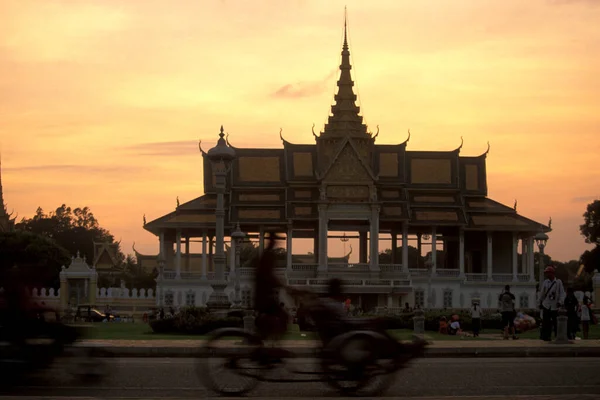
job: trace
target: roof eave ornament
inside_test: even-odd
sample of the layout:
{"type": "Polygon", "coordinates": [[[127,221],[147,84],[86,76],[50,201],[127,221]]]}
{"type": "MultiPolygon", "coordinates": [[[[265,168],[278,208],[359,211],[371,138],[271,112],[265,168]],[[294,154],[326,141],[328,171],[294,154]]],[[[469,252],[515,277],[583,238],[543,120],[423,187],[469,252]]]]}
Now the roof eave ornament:
{"type": "Polygon", "coordinates": [[[201,144],[201,140],[199,140],[198,145],[200,153],[201,151],[202,156],[206,156],[207,154],[202,148],[201,144]]]}
{"type": "Polygon", "coordinates": [[[146,216],[144,213],[143,218],[143,225],[145,226],[147,223],[146,216]]]}
{"type": "Polygon", "coordinates": [[[229,133],[226,133],[226,138],[225,136],[226,143],[228,146],[234,149],[235,149],[237,148],[232,145],[231,144],[228,139],[229,135],[229,133]]]}
{"type": "Polygon", "coordinates": [[[288,144],[290,143],[284,139],[282,133],[282,128],[280,128],[279,135],[280,139],[284,145],[284,146],[288,144]]]}
{"type": "Polygon", "coordinates": [[[462,135],[461,138],[461,143],[459,147],[455,150],[456,152],[460,153],[460,151],[462,148],[464,144],[464,140],[462,135]]]}
{"type": "Polygon", "coordinates": [[[377,125],[377,131],[375,135],[373,136],[373,140],[374,142],[377,137],[378,137],[380,129],[379,130],[379,125],[377,125]]]}
{"type": "Polygon", "coordinates": [[[318,140],[318,137],[315,132],[314,130],[315,126],[315,123],[313,123],[312,128],[312,133],[316,140],[317,138],[318,140]]]}
{"type": "Polygon", "coordinates": [[[486,152],[482,154],[483,157],[487,156],[489,154],[490,150],[490,143],[488,140],[487,144],[487,148],[486,152]]]}
{"type": "Polygon", "coordinates": [[[515,212],[517,211],[517,207],[518,203],[517,199],[515,199],[513,208],[515,212]]]}
{"type": "Polygon", "coordinates": [[[411,133],[409,128],[408,130],[408,135],[406,140],[402,143],[400,144],[403,145],[407,145],[411,137],[411,133]]]}
{"type": "Polygon", "coordinates": [[[135,251],[133,252],[137,254],[138,253],[135,247],[135,240],[132,245],[132,250],[135,251]]]}
{"type": "Polygon", "coordinates": [[[548,225],[548,227],[551,231],[552,227],[552,217],[550,217],[549,220],[548,225]]]}

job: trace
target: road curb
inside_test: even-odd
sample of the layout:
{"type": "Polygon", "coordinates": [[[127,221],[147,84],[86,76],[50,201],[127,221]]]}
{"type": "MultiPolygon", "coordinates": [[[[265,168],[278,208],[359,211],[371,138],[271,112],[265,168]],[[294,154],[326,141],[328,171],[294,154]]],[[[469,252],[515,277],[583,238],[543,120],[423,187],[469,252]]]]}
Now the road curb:
{"type": "MultiPolygon", "coordinates": [[[[600,357],[600,347],[591,346],[587,347],[581,346],[557,346],[549,347],[529,347],[507,348],[480,347],[468,348],[439,348],[431,347],[425,350],[424,358],[505,358],[540,357],[600,357]]],[[[95,349],[97,355],[103,357],[138,358],[155,358],[159,357],[178,358],[204,358],[208,356],[200,347],[136,347],[118,346],[102,347],[95,345],[78,345],[79,349],[95,349]]],[[[318,349],[312,348],[290,348],[289,350],[298,357],[313,357],[317,355],[318,349]]],[[[224,354],[231,355],[237,354],[244,350],[241,348],[222,348],[224,354]]]]}

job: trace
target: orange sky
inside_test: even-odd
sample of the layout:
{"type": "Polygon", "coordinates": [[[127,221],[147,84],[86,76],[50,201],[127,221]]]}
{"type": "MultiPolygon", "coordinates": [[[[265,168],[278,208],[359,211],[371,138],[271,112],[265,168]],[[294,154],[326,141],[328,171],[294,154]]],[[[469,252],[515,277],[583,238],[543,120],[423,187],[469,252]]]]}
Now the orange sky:
{"type": "Polygon", "coordinates": [[[177,196],[185,202],[203,194],[201,158],[196,147],[200,137],[208,148],[214,143],[222,123],[236,147],[280,147],[279,127],[288,141],[312,143],[311,124],[323,125],[332,102],[340,56],[344,5],[348,6],[353,74],[367,124],[381,127],[378,143],[400,143],[410,127],[412,135],[408,150],[447,150],[456,148],[464,136],[463,155],[481,155],[489,139],[488,178],[489,196],[510,206],[517,198],[519,213],[545,223],[552,215],[554,228],[547,250],[556,259],[576,258],[586,247],[577,230],[587,203],[600,196],[600,173],[597,162],[600,151],[600,3],[594,0],[545,0],[377,1],[179,0],[175,2],[152,0],[47,1],[1,0],[0,5],[0,133],[5,201],[22,216],[31,216],[39,205],[48,211],[63,203],[90,207],[104,227],[121,239],[128,253],[134,240],[139,251],[157,252],[158,240],[142,229],[142,214],[151,220],[173,210],[177,196]]]}

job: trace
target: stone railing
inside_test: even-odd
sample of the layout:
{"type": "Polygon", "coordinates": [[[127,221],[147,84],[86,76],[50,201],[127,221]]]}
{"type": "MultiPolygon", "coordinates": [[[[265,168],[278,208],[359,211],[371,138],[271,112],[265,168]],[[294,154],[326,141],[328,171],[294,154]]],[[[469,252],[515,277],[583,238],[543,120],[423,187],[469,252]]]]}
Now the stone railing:
{"type": "Polygon", "coordinates": [[[118,288],[97,288],[97,292],[96,295],[98,299],[111,299],[109,298],[117,299],[151,299],[155,298],[155,294],[153,289],[139,289],[135,288],[131,289],[125,288],[118,288]]]}
{"type": "Polygon", "coordinates": [[[430,272],[428,269],[420,268],[412,268],[410,269],[409,269],[411,276],[429,276],[430,272]]]}
{"type": "Polygon", "coordinates": [[[404,272],[403,265],[401,264],[379,264],[379,265],[381,272],[388,273],[404,272]]]}
{"type": "Polygon", "coordinates": [[[467,281],[475,281],[479,282],[486,281],[488,280],[487,275],[486,273],[466,273],[465,276],[467,281]]]}
{"type": "Polygon", "coordinates": [[[512,282],[513,280],[513,275],[504,273],[503,274],[497,273],[493,274],[492,275],[492,280],[495,282],[512,282]]]}
{"type": "Polygon", "coordinates": [[[435,274],[439,277],[459,277],[460,275],[460,270],[458,269],[437,269],[435,274]]]}

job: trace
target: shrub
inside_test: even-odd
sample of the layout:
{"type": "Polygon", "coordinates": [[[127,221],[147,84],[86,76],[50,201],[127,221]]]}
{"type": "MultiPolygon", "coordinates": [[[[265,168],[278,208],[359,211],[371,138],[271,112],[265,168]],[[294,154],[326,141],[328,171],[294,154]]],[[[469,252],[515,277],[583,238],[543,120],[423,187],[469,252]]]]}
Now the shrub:
{"type": "Polygon", "coordinates": [[[215,329],[227,327],[237,327],[241,328],[243,325],[243,319],[233,313],[234,316],[220,317],[210,314],[206,308],[187,307],[182,309],[174,316],[160,320],[159,319],[150,321],[150,326],[154,333],[167,334],[192,334],[203,335],[215,329]]]}

